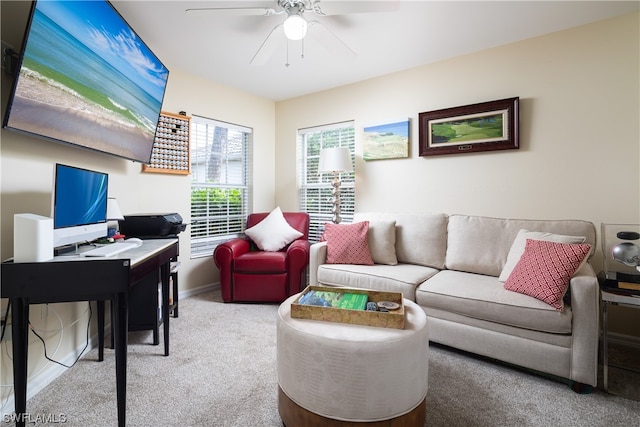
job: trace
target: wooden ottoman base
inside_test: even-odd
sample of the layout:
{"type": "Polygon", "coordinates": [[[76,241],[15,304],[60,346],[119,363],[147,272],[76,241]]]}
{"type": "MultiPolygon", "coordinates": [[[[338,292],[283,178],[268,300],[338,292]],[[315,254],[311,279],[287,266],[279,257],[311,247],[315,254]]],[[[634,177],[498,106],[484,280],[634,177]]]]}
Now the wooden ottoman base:
{"type": "Polygon", "coordinates": [[[368,427],[423,427],[426,420],[426,398],[414,409],[408,413],[391,419],[373,422],[355,422],[338,420],[325,417],[314,413],[303,408],[291,400],[278,385],[278,410],[283,423],[287,427],[337,427],[360,426],[366,425],[368,427]]]}

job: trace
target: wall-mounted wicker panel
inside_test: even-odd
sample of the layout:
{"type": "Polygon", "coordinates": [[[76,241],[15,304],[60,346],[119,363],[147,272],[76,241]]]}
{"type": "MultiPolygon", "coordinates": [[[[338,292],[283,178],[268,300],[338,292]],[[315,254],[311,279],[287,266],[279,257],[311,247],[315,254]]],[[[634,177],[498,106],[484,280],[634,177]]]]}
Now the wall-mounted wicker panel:
{"type": "Polygon", "coordinates": [[[189,139],[190,123],[190,117],[162,111],[160,115],[150,164],[142,166],[142,171],[146,172],[176,174],[186,175],[190,173],[190,143],[189,139]]]}

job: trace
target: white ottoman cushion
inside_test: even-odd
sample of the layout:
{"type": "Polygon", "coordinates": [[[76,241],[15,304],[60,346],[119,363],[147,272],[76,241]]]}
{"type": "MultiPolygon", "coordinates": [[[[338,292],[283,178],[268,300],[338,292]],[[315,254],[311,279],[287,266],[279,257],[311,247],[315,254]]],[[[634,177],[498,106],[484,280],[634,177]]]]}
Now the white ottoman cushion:
{"type": "Polygon", "coordinates": [[[426,314],[417,304],[405,299],[405,330],[290,318],[291,303],[299,295],[293,295],[279,307],[277,323],[277,369],[279,386],[290,399],[303,408],[322,416],[339,420],[357,422],[370,422],[391,419],[412,411],[425,399],[428,386],[428,331],[426,314]]]}

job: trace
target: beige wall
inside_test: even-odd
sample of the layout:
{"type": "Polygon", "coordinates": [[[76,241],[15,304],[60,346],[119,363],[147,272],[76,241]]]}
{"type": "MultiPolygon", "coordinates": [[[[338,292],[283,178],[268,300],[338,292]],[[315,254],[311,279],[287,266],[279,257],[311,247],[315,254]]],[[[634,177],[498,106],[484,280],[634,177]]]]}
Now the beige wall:
{"type": "MultiPolygon", "coordinates": [[[[277,203],[284,209],[296,209],[295,145],[297,128],[354,119],[357,131],[356,150],[356,211],[440,212],[537,219],[582,219],[592,221],[598,230],[601,223],[640,223],[640,119],[639,14],[633,14],[416,68],[374,79],[278,103],[276,134],[277,147],[276,170],[277,203]],[[428,157],[418,157],[418,112],[520,96],[520,150],[428,157]],[[362,126],[387,123],[399,118],[411,118],[410,158],[364,162],[362,155],[362,126]]],[[[619,310],[612,317],[613,326],[618,332],[640,336],[637,313],[634,321],[619,320],[619,310]]],[[[597,269],[601,267],[602,256],[600,251],[593,260],[597,269]]]]}
{"type": "MultiPolygon", "coordinates": [[[[158,212],[178,212],[186,223],[190,223],[190,176],[141,173],[141,164],[110,156],[34,138],[2,129],[0,151],[1,180],[0,207],[0,258],[4,260],[13,255],[13,214],[26,212],[50,216],[53,169],[56,162],[80,166],[109,173],[109,195],[116,197],[124,214],[158,212]]],[[[274,207],[275,193],[275,103],[194,76],[182,70],[171,69],[168,86],[163,103],[163,110],[173,112],[186,111],[188,115],[195,114],[252,128],[255,158],[261,160],[254,163],[253,208],[266,211],[274,207]]],[[[86,327],[89,314],[85,303],[33,307],[31,317],[35,327],[41,330],[64,330],[64,334],[50,333],[46,348],[50,353],[59,345],[55,358],[75,358],[75,349],[81,349],[86,341],[86,327]]],[[[218,281],[218,272],[210,257],[190,260],[188,229],[180,238],[180,292],[191,291],[218,281]]],[[[16,47],[20,46],[30,2],[10,2],[2,1],[2,40],[16,47]]],[[[29,393],[36,392],[42,377],[51,376],[60,368],[44,360],[41,343],[31,336],[29,350],[29,393]]],[[[2,384],[10,383],[11,378],[10,341],[2,340],[0,354],[2,384]]],[[[11,86],[11,79],[1,72],[3,116],[11,86]]],[[[4,403],[12,388],[3,386],[0,392],[0,406],[4,403]]],[[[1,407],[3,413],[12,408],[1,407]]],[[[2,300],[3,313],[7,303],[2,300]]]]}
{"type": "Polygon", "coordinates": [[[639,64],[638,14],[541,37],[278,103],[276,137],[278,154],[276,168],[277,202],[287,209],[296,208],[295,177],[295,162],[295,136],[298,128],[353,119],[358,131],[356,145],[356,182],[357,210],[429,211],[532,218],[582,218],[596,222],[636,222],[640,219],[639,144],[639,64]],[[520,96],[520,150],[431,157],[418,157],[418,112],[433,110],[504,98],[520,96]],[[384,123],[399,118],[411,118],[410,158],[363,162],[361,155],[362,126],[384,123]],[[624,171],[625,185],[614,179],[624,171]]]}

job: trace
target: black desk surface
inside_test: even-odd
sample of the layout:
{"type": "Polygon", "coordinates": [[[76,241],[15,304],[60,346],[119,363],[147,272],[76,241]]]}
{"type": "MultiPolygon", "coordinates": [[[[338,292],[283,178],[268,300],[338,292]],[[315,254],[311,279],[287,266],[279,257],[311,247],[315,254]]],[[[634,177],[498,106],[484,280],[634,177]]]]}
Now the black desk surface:
{"type": "MultiPolygon", "coordinates": [[[[157,268],[159,263],[167,261],[157,259],[156,254],[168,248],[177,243],[179,239],[155,239],[144,241],[140,247],[133,248],[111,257],[84,257],[76,254],[56,256],[51,261],[32,263],[18,263],[8,262],[2,263],[2,281],[1,294],[2,298],[21,297],[28,297],[31,303],[36,303],[35,299],[42,299],[42,302],[58,302],[82,300],[83,295],[91,296],[91,299],[99,299],[100,293],[110,294],[114,292],[122,292],[126,290],[121,288],[123,282],[116,277],[112,277],[118,269],[113,267],[126,267],[130,269],[131,276],[129,286],[133,284],[152,269],[157,268]],[[88,278],[94,277],[101,284],[98,288],[89,281],[83,283],[76,280],[69,280],[69,262],[73,262],[73,275],[88,278]]],[[[177,257],[177,244],[174,251],[170,251],[165,257],[177,257]]],[[[80,253],[94,248],[88,245],[79,249],[80,253]]]]}

